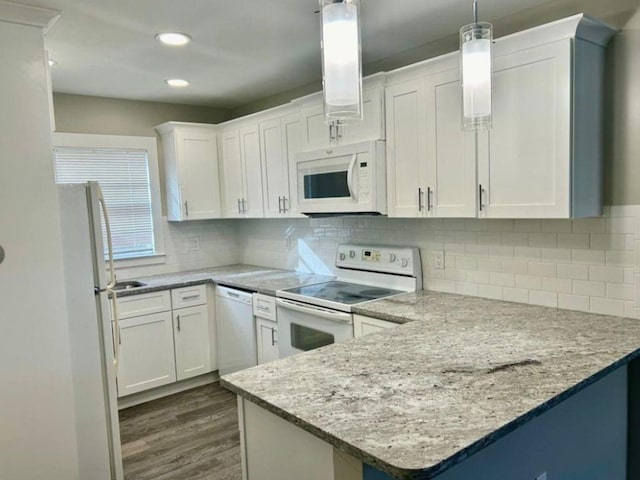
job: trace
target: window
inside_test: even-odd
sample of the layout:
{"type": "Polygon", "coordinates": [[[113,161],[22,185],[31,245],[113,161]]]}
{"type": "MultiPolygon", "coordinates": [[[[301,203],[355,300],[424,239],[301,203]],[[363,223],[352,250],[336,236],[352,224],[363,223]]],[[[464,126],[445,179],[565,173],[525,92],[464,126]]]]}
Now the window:
{"type": "MultiPolygon", "coordinates": [[[[102,135],[54,134],[54,167],[56,183],[82,183],[90,180],[99,181],[109,213],[115,260],[122,260],[155,256],[161,251],[158,247],[162,245],[158,214],[159,197],[154,198],[157,194],[157,167],[155,138],[137,137],[119,137],[102,135]]],[[[103,235],[107,234],[103,224],[103,235]]]]}

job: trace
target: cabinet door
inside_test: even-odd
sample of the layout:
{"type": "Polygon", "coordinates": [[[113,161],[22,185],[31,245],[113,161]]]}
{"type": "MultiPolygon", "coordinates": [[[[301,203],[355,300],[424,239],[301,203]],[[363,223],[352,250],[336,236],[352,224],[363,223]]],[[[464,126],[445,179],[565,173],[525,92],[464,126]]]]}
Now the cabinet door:
{"type": "Polygon", "coordinates": [[[297,178],[295,160],[296,154],[302,151],[301,143],[300,120],[300,116],[297,112],[296,114],[288,115],[281,119],[281,124],[283,139],[283,144],[286,151],[289,185],[289,189],[283,204],[286,216],[290,216],[305,217],[297,212],[297,178]]]}
{"type": "Polygon", "coordinates": [[[239,134],[237,130],[230,130],[221,132],[222,171],[223,175],[222,189],[224,193],[224,199],[225,217],[236,218],[241,216],[241,210],[240,203],[243,196],[243,187],[242,166],[239,134]]]}
{"type": "Polygon", "coordinates": [[[354,337],[359,337],[374,333],[399,326],[398,324],[378,319],[358,315],[354,315],[354,337]]]}
{"type": "Polygon", "coordinates": [[[361,122],[351,125],[340,126],[338,133],[338,139],[339,143],[344,144],[353,143],[368,140],[376,140],[385,138],[384,125],[384,89],[380,87],[363,91],[363,118],[361,122]]]}
{"type": "Polygon", "coordinates": [[[176,374],[174,356],[174,346],[171,311],[125,319],[120,321],[120,360],[117,371],[118,393],[120,397],[171,383],[176,381],[176,374]]]}
{"type": "Polygon", "coordinates": [[[329,128],[325,121],[324,110],[323,103],[304,107],[301,113],[302,149],[306,151],[319,149],[330,146],[331,142],[329,128]]]}
{"type": "Polygon", "coordinates": [[[571,39],[565,39],[538,47],[496,57],[494,61],[493,114],[493,123],[491,131],[479,136],[479,181],[483,191],[480,216],[498,218],[570,218],[571,118],[571,39]]]}
{"type": "Polygon", "coordinates": [[[426,80],[426,97],[427,125],[426,136],[428,140],[426,155],[428,174],[427,190],[424,201],[427,216],[444,217],[476,217],[476,156],[475,133],[462,130],[462,100],[459,65],[455,62],[455,68],[428,76],[426,80]]]}
{"type": "Polygon", "coordinates": [[[219,174],[216,132],[212,129],[196,128],[182,128],[178,127],[176,133],[177,153],[180,175],[180,180],[184,213],[184,219],[191,220],[220,218],[222,213],[221,207],[219,174]]]}
{"type": "Polygon", "coordinates": [[[278,338],[277,323],[256,317],[257,349],[258,364],[262,364],[279,358],[278,345],[278,338]]]}
{"type": "Polygon", "coordinates": [[[173,323],[175,343],[175,357],[177,380],[181,380],[207,373],[212,371],[208,310],[207,305],[178,309],[173,312],[173,323]]]}
{"type": "Polygon", "coordinates": [[[260,124],[260,139],[262,159],[264,206],[264,212],[266,217],[275,217],[284,216],[283,199],[289,196],[289,177],[287,157],[283,142],[283,137],[280,119],[275,119],[260,124]]]}
{"type": "Polygon", "coordinates": [[[248,217],[264,217],[263,200],[262,177],[262,170],[260,150],[260,141],[258,124],[244,127],[240,129],[240,139],[244,185],[244,215],[248,217]]]}
{"type": "Polygon", "coordinates": [[[426,175],[426,109],[425,84],[423,78],[391,86],[386,89],[387,166],[388,194],[388,212],[390,217],[418,217],[423,215],[421,192],[423,199],[426,186],[424,182],[426,175]]]}

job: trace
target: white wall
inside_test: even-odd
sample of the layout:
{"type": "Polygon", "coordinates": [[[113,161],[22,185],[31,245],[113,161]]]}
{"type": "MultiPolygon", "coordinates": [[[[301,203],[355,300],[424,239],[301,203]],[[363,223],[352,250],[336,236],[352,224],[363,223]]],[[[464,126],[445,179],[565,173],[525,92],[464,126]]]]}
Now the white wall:
{"type": "Polygon", "coordinates": [[[242,262],[265,266],[314,271],[320,273],[332,273],[336,247],[339,243],[354,242],[416,246],[420,248],[423,266],[424,287],[433,290],[607,314],[640,317],[640,272],[635,258],[640,258],[640,206],[605,207],[605,216],[600,218],[573,220],[492,220],[353,218],[274,220],[245,220],[238,224],[242,262]],[[434,269],[434,253],[445,252],[445,270],[434,269]]]}
{"type": "Polygon", "coordinates": [[[0,266],[0,363],[2,367],[0,397],[0,477],[8,479],[31,479],[74,480],[78,475],[71,379],[69,341],[67,326],[59,220],[51,157],[50,125],[42,29],[1,21],[4,6],[0,4],[0,63],[2,70],[0,85],[0,243],[6,251],[6,259],[0,266]]]}

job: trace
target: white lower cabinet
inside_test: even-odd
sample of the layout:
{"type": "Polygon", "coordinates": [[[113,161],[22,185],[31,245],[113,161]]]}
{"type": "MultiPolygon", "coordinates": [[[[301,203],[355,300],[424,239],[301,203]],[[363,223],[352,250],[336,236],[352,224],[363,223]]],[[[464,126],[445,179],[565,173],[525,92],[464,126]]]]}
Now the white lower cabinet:
{"type": "Polygon", "coordinates": [[[211,343],[209,337],[209,322],[207,304],[193,307],[179,309],[173,311],[173,323],[174,335],[176,376],[178,381],[207,373],[212,370],[211,343]]]}
{"type": "Polygon", "coordinates": [[[214,310],[209,307],[208,291],[212,290],[204,284],[182,288],[119,298],[118,305],[124,312],[119,322],[120,336],[119,348],[120,352],[117,370],[118,396],[122,397],[212,372],[217,368],[215,341],[216,333],[215,322],[212,316],[214,310]],[[131,316],[131,312],[158,312],[135,316],[131,316]]]}
{"type": "Polygon", "coordinates": [[[117,374],[118,386],[118,393],[120,397],[168,384],[176,381],[173,331],[171,311],[164,312],[125,319],[120,321],[120,355],[117,374]]]}
{"type": "Polygon", "coordinates": [[[378,319],[355,314],[354,317],[354,337],[361,337],[373,333],[399,326],[399,324],[378,319]]]}
{"type": "Polygon", "coordinates": [[[272,321],[259,318],[256,318],[257,350],[258,364],[266,363],[275,360],[279,358],[278,343],[278,332],[277,323],[272,321]]]}

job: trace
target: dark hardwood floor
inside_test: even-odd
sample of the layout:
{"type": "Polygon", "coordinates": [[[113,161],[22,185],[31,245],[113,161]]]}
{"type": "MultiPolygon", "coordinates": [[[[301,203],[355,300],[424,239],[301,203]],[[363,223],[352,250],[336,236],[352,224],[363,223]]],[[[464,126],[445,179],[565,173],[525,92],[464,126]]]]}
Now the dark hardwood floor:
{"type": "Polygon", "coordinates": [[[121,434],[125,480],[241,480],[240,452],[236,397],[215,383],[129,408],[120,412],[121,434]]]}

